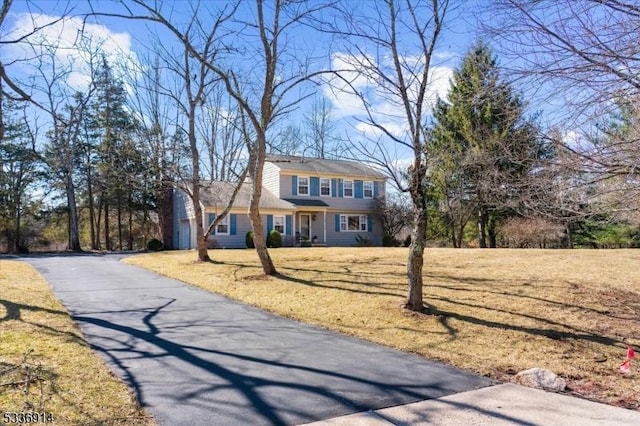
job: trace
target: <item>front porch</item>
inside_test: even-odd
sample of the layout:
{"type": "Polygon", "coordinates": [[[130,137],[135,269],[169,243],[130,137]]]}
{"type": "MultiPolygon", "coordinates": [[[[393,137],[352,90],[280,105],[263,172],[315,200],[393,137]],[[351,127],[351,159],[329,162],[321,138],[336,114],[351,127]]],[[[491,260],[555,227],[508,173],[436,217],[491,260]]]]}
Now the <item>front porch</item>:
{"type": "Polygon", "coordinates": [[[326,211],[316,211],[307,210],[303,211],[300,211],[294,214],[294,225],[296,246],[309,246],[318,247],[327,245],[326,211]]]}
{"type": "Polygon", "coordinates": [[[293,216],[293,226],[295,238],[295,246],[302,247],[302,246],[311,247],[327,247],[327,209],[329,206],[321,200],[310,200],[292,199],[286,200],[296,205],[298,210],[293,216]]]}

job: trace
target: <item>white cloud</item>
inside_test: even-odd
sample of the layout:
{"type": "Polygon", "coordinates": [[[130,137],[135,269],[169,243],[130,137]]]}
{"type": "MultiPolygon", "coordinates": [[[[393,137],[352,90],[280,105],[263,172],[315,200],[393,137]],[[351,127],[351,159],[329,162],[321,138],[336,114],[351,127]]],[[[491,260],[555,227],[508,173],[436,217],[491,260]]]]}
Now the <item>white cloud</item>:
{"type": "Polygon", "coordinates": [[[369,88],[375,86],[375,80],[371,79],[367,74],[365,65],[375,65],[374,58],[357,55],[349,55],[345,53],[335,53],[332,58],[332,68],[338,75],[334,75],[327,79],[323,87],[324,96],[329,99],[335,108],[333,112],[336,118],[365,115],[365,111],[360,94],[364,94],[369,88]]]}
{"type": "Polygon", "coordinates": [[[103,54],[113,68],[117,78],[121,78],[127,73],[139,66],[136,54],[132,50],[131,38],[129,34],[112,32],[109,28],[103,25],[91,23],[84,23],[82,19],[77,17],[67,17],[63,18],[41,14],[37,15],[19,14],[14,25],[6,34],[13,40],[27,36],[22,42],[9,44],[2,55],[5,59],[9,58],[19,64],[32,63],[39,54],[46,53],[50,54],[51,61],[55,60],[57,67],[67,70],[66,81],[73,90],[85,90],[90,81],[90,62],[99,60],[103,54]],[[26,36],[33,31],[32,35],[26,36]]]}
{"type": "MultiPolygon", "coordinates": [[[[367,70],[365,64],[377,65],[373,58],[362,56],[351,56],[345,53],[335,53],[332,59],[333,68],[340,71],[341,78],[335,77],[327,81],[323,89],[324,95],[331,101],[334,108],[333,113],[336,118],[346,118],[351,117],[359,120],[355,128],[362,136],[375,138],[383,135],[382,131],[366,123],[367,119],[367,112],[363,103],[363,98],[369,106],[369,110],[377,122],[382,125],[394,136],[401,137],[405,135],[407,130],[406,116],[398,94],[392,86],[378,84],[374,77],[367,70]]],[[[451,68],[443,66],[432,66],[429,71],[427,89],[424,100],[425,113],[428,114],[438,97],[442,98],[447,95],[449,88],[449,81],[453,73],[451,68]]],[[[419,92],[421,69],[424,63],[424,58],[420,56],[405,56],[401,58],[405,68],[405,73],[404,77],[409,84],[409,96],[411,101],[415,103],[419,92]]],[[[381,67],[391,67],[391,62],[387,57],[381,67]]],[[[394,72],[389,68],[390,73],[394,72]]]]}

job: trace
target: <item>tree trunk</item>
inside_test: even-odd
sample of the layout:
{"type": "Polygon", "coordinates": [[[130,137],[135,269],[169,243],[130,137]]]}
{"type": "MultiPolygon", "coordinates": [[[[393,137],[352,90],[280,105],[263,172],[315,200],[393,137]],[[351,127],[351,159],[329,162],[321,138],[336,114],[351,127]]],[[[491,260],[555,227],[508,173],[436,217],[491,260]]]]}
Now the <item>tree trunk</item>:
{"type": "Polygon", "coordinates": [[[111,251],[112,250],[110,238],[109,219],[109,209],[108,202],[105,202],[104,209],[104,215],[105,213],[104,222],[104,231],[105,243],[105,247],[107,251],[111,251]]]}
{"type": "Polygon", "coordinates": [[[487,216],[485,211],[481,209],[478,214],[478,241],[480,248],[487,248],[486,239],[486,224],[487,216]]]}
{"type": "MultiPolygon", "coordinates": [[[[129,207],[128,212],[128,242],[127,247],[129,251],[133,250],[133,215],[131,208],[132,207],[129,207]]],[[[129,206],[131,206],[131,199],[129,202],[129,206]]]]}
{"type": "Polygon", "coordinates": [[[570,224],[567,224],[566,229],[567,236],[567,240],[568,248],[573,249],[574,247],[573,239],[572,237],[571,228],[570,224]]]}
{"type": "Polygon", "coordinates": [[[211,260],[208,254],[207,245],[207,238],[204,234],[203,223],[203,215],[202,208],[200,204],[200,198],[199,179],[194,178],[193,199],[195,215],[196,239],[198,258],[199,261],[207,262],[211,260]]]}
{"type": "Polygon", "coordinates": [[[164,178],[158,196],[159,201],[157,215],[158,213],[159,231],[164,249],[170,250],[173,249],[173,234],[172,236],[173,228],[173,192],[172,187],[165,183],[164,178]]]}
{"type": "Polygon", "coordinates": [[[458,230],[458,232],[457,239],[458,237],[457,244],[457,248],[462,248],[462,243],[464,234],[464,230],[466,223],[465,224],[461,224],[458,230]]]}
{"type": "Polygon", "coordinates": [[[194,190],[194,195],[193,199],[195,215],[196,236],[196,240],[198,256],[198,261],[209,261],[211,260],[208,254],[207,245],[207,238],[204,234],[203,223],[203,214],[199,199],[199,190],[197,191],[194,190]]]}
{"type": "Polygon", "coordinates": [[[489,239],[489,248],[497,248],[497,220],[494,212],[493,214],[488,214],[487,227],[487,231],[489,239]]]}
{"type": "Polygon", "coordinates": [[[492,248],[496,248],[497,246],[497,241],[496,230],[494,226],[492,226],[488,228],[489,243],[489,247],[492,248]]]}
{"type": "Polygon", "coordinates": [[[117,200],[117,214],[118,236],[118,245],[119,251],[123,251],[123,246],[122,225],[122,208],[121,197],[122,196],[118,195],[117,200]]]}
{"type": "Polygon", "coordinates": [[[252,193],[249,212],[254,236],[254,245],[265,275],[276,275],[277,271],[273,263],[267,248],[265,235],[259,208],[259,202],[261,197],[263,174],[263,166],[266,155],[266,137],[263,132],[258,134],[257,144],[255,154],[250,156],[249,164],[252,177],[252,193]]]}
{"type": "Polygon", "coordinates": [[[424,311],[423,298],[423,277],[422,273],[424,260],[424,251],[426,243],[427,217],[428,195],[424,184],[426,177],[426,172],[427,168],[424,160],[422,156],[422,145],[414,144],[414,160],[413,164],[409,169],[409,190],[413,203],[413,227],[409,249],[407,264],[408,290],[408,295],[405,307],[413,311],[420,312],[424,311]]]}
{"type": "Polygon", "coordinates": [[[423,277],[424,251],[426,243],[427,215],[427,210],[416,205],[414,212],[414,224],[411,242],[409,250],[407,265],[408,287],[408,298],[405,307],[411,310],[419,312],[423,311],[423,277]]]}
{"type": "Polygon", "coordinates": [[[78,218],[75,195],[75,189],[71,175],[67,174],[65,181],[67,196],[69,219],[69,250],[74,251],[81,251],[81,247],[79,239],[79,235],[78,218]]]}
{"type": "Polygon", "coordinates": [[[188,136],[190,143],[190,148],[192,156],[192,161],[193,175],[191,184],[192,188],[192,201],[194,205],[197,250],[198,256],[198,260],[203,262],[211,260],[208,254],[207,245],[207,238],[204,234],[203,215],[200,199],[199,155],[196,138],[195,125],[195,106],[191,105],[192,110],[189,119],[189,129],[188,136]]]}
{"type": "Polygon", "coordinates": [[[20,242],[21,238],[21,194],[18,194],[17,199],[16,211],[15,220],[15,229],[13,253],[17,253],[26,252],[26,247],[23,247],[20,242]]]}
{"type": "Polygon", "coordinates": [[[91,248],[98,251],[99,247],[96,236],[95,217],[93,194],[93,190],[92,186],[90,172],[87,178],[88,204],[89,212],[90,231],[91,243],[91,248]]]}
{"type": "Polygon", "coordinates": [[[101,196],[99,200],[97,208],[97,214],[95,218],[95,222],[94,226],[95,226],[96,243],[97,249],[101,250],[101,240],[100,236],[101,222],[102,209],[102,205],[103,201],[101,196]]]}

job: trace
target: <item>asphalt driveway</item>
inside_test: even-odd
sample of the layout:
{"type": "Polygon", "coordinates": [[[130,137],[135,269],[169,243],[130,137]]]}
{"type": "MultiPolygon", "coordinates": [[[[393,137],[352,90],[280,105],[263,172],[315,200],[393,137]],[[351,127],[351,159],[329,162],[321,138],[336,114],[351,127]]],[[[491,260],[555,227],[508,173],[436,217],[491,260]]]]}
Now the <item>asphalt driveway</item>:
{"type": "Polygon", "coordinates": [[[490,385],[489,380],[442,364],[276,316],[136,267],[121,263],[118,256],[79,255],[29,257],[23,259],[37,268],[80,326],[90,344],[134,390],[138,398],[161,425],[227,425],[300,424],[368,410],[372,410],[436,398],[490,385]]]}

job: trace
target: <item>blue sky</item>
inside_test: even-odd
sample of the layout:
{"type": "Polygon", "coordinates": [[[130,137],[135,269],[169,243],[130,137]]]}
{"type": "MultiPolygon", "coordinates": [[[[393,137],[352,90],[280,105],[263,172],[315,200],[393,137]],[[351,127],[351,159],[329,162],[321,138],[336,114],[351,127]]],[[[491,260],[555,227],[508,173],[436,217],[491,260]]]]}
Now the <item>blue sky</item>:
{"type": "MultiPolygon", "coordinates": [[[[39,36],[61,44],[58,60],[63,64],[73,64],[74,69],[67,80],[73,90],[82,90],[88,82],[88,68],[82,64],[87,59],[72,50],[80,28],[96,40],[102,40],[102,50],[112,64],[120,62],[135,65],[142,63],[150,48],[159,42],[168,49],[175,45],[176,52],[180,52],[180,46],[174,37],[161,27],[147,22],[105,17],[93,17],[84,22],[78,17],[90,10],[89,3],[85,1],[40,1],[32,2],[17,0],[13,3],[9,18],[1,31],[12,38],[34,27],[29,13],[47,15],[37,17],[36,25],[40,26],[67,11],[70,16],[57,25],[39,32],[39,36]]],[[[469,46],[477,39],[476,22],[482,15],[480,7],[482,1],[462,1],[453,1],[446,27],[432,65],[431,99],[446,94],[453,68],[458,65],[469,46]]],[[[360,101],[351,96],[333,93],[325,87],[307,85],[303,90],[307,94],[317,91],[316,97],[326,96],[333,105],[333,116],[339,131],[353,133],[353,126],[364,134],[371,129],[353,119],[364,114],[360,101]]],[[[289,42],[307,54],[316,49],[314,61],[338,63],[343,53],[338,42],[324,38],[322,34],[299,28],[289,42]],[[334,49],[329,57],[327,52],[320,53],[328,42],[333,42],[334,49]]],[[[183,0],[165,3],[174,23],[189,18],[195,3],[183,0]]],[[[389,115],[389,127],[403,128],[402,122],[393,117],[394,106],[383,99],[372,99],[381,115],[389,115]]],[[[121,5],[115,1],[94,0],[90,3],[96,10],[111,11],[121,11],[121,5]]],[[[256,78],[260,78],[260,70],[251,69],[254,62],[252,56],[246,56],[233,65],[255,73],[256,78]]],[[[284,122],[300,123],[302,114],[307,113],[311,100],[295,111],[284,122]]],[[[14,59],[21,56],[20,48],[13,47],[1,53],[6,64],[10,56],[14,59]]],[[[10,68],[14,75],[26,76],[29,72],[29,67],[21,66],[10,68]]],[[[201,7],[220,7],[228,3],[220,1],[202,2],[201,7]]],[[[409,43],[404,43],[406,56],[413,54],[409,43]]],[[[201,11],[198,15],[206,23],[207,11],[201,11]]],[[[242,15],[249,16],[253,12],[242,11],[242,15]]],[[[129,91],[135,90],[135,84],[130,84],[129,91]]],[[[126,77],[132,77],[130,70],[126,77]]]]}

